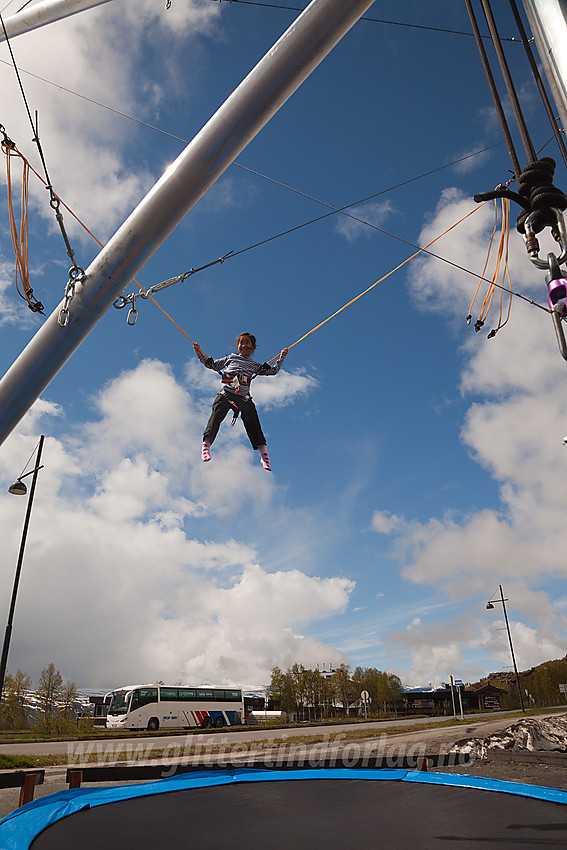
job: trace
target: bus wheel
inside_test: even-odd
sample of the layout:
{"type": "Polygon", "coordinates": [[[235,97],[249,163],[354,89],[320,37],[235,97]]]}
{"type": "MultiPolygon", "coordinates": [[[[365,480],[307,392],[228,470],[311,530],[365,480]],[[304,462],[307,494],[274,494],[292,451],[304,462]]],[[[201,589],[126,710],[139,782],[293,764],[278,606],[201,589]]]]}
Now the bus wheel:
{"type": "Polygon", "coordinates": [[[212,721],[209,715],[203,718],[202,725],[201,723],[202,728],[210,728],[212,725],[212,721]]]}
{"type": "Polygon", "coordinates": [[[147,730],[153,732],[158,730],[159,728],[159,720],[155,717],[153,717],[149,719],[147,726],[147,730]]]}
{"type": "Polygon", "coordinates": [[[217,728],[222,728],[225,724],[224,718],[222,716],[218,716],[220,717],[217,717],[213,725],[217,728]]]}

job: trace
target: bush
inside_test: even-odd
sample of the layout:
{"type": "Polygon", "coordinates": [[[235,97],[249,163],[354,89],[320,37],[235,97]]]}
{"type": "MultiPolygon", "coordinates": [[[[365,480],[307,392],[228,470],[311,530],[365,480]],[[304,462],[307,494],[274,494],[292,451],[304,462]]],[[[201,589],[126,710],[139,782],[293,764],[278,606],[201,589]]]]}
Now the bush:
{"type": "Polygon", "coordinates": [[[66,717],[62,714],[55,713],[51,714],[46,714],[31,728],[41,734],[73,736],[77,734],[77,725],[75,719],[66,717]]]}
{"type": "Polygon", "coordinates": [[[88,716],[82,716],[77,719],[77,726],[79,733],[85,734],[89,733],[93,731],[95,727],[94,721],[94,717],[88,716]]]}

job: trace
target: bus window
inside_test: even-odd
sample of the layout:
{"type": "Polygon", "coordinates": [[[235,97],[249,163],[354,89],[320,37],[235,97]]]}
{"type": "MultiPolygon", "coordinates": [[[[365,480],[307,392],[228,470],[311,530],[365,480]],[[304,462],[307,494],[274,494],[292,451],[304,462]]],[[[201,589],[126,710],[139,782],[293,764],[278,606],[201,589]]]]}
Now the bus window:
{"type": "Polygon", "coordinates": [[[214,699],[213,693],[213,689],[197,689],[196,694],[197,692],[197,700],[210,700],[214,699]]]}
{"type": "Polygon", "coordinates": [[[157,703],[157,688],[138,688],[133,692],[130,710],[132,711],[141,708],[141,707],[150,703],[157,703]]]}
{"type": "Polygon", "coordinates": [[[179,700],[196,700],[196,693],[195,689],[179,688],[179,700]]]}
{"type": "Polygon", "coordinates": [[[240,690],[224,690],[224,699],[230,701],[236,701],[240,702],[242,699],[242,695],[240,690]]]}
{"type": "Polygon", "coordinates": [[[160,687],[160,701],[177,701],[179,698],[179,689],[177,688],[160,687]]]}

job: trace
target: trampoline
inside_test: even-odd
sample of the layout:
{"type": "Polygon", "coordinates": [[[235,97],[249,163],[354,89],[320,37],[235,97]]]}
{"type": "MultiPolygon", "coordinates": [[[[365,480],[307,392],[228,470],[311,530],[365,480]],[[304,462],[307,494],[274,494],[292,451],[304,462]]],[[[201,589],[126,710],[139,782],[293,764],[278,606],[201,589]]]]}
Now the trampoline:
{"type": "Polygon", "coordinates": [[[37,800],[12,812],[0,822],[0,847],[4,850],[62,850],[79,847],[83,850],[135,847],[139,850],[175,847],[224,848],[247,850],[252,846],[268,846],[272,850],[283,848],[305,848],[386,847],[393,850],[411,847],[444,848],[514,847],[531,848],[564,848],[567,843],[567,791],[463,775],[401,770],[352,769],[255,770],[246,768],[185,774],[144,784],[67,790],[37,800]]]}

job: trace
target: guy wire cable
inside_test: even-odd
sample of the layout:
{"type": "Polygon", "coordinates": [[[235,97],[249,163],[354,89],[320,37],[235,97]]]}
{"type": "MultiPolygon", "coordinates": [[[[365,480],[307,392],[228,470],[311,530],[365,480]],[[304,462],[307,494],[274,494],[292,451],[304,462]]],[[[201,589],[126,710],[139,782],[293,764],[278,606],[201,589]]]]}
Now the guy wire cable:
{"type": "MultiPolygon", "coordinates": [[[[403,22],[376,18],[367,16],[362,16],[359,20],[367,22],[371,22],[402,27],[442,33],[466,36],[471,38],[471,33],[464,31],[403,22]]],[[[213,2],[229,2],[230,4],[237,3],[241,5],[246,5],[292,11],[303,12],[306,7],[296,7],[280,4],[261,2],[257,0],[213,0],[213,2]]],[[[511,37],[504,40],[513,42],[517,40],[511,37]]],[[[490,39],[489,35],[483,36],[483,38],[490,39]]]]}

